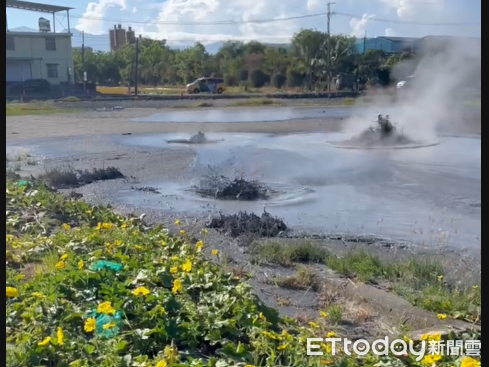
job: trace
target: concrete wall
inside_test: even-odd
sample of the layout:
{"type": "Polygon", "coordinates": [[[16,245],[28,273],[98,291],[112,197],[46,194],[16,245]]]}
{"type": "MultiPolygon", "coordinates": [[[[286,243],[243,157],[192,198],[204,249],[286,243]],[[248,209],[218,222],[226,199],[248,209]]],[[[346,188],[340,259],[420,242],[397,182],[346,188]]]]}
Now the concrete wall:
{"type": "Polygon", "coordinates": [[[9,50],[7,46],[6,55],[7,64],[11,67],[15,64],[23,64],[30,63],[32,79],[47,79],[51,84],[56,85],[65,82],[72,82],[73,77],[70,78],[69,69],[73,72],[73,54],[72,49],[71,34],[12,32],[7,32],[6,37],[14,37],[15,50],[9,50]],[[57,77],[48,77],[48,64],[57,65],[58,74],[57,77]],[[55,50],[48,50],[46,44],[46,37],[54,37],[56,48],[55,50]]]}

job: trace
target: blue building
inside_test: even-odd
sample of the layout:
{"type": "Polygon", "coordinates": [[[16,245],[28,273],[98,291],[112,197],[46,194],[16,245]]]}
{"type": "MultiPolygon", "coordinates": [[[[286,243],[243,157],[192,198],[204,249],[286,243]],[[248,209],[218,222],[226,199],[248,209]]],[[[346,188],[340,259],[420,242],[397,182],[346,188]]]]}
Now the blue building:
{"type": "Polygon", "coordinates": [[[355,51],[360,54],[362,54],[369,50],[381,50],[389,54],[395,54],[414,51],[415,44],[419,40],[416,38],[392,37],[382,36],[382,37],[359,39],[355,43],[355,51]]]}

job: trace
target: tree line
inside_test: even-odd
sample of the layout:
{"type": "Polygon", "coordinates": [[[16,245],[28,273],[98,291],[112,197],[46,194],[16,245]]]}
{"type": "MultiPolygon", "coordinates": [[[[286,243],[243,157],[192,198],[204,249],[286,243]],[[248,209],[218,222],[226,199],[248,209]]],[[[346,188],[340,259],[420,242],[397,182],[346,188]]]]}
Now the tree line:
{"type": "MultiPolygon", "coordinates": [[[[316,30],[305,29],[295,34],[287,47],[266,44],[254,41],[247,43],[230,41],[225,43],[216,54],[210,54],[201,42],[182,50],[170,48],[165,40],[155,40],[143,38],[139,40],[137,73],[138,83],[146,85],[180,85],[189,83],[202,76],[222,77],[229,86],[241,85],[257,88],[269,85],[279,88],[290,87],[324,88],[328,81],[340,73],[350,76],[363,84],[386,85],[390,83],[390,70],[399,62],[414,56],[409,53],[390,55],[378,50],[369,50],[363,54],[358,54],[354,49],[355,38],[342,35],[332,35],[330,41],[327,34],[316,30]]],[[[136,46],[132,43],[114,52],[85,52],[85,69],[88,81],[102,85],[121,85],[134,84],[135,72],[136,46]]],[[[77,81],[83,81],[83,70],[81,50],[74,50],[75,77],[77,81]]]]}

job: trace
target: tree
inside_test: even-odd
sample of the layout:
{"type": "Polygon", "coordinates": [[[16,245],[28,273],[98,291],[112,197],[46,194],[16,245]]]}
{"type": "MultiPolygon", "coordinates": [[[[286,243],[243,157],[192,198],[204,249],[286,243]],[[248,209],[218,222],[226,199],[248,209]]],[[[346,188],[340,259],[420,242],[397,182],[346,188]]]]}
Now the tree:
{"type": "MultiPolygon", "coordinates": [[[[381,51],[370,50],[363,55],[354,54],[353,50],[354,38],[341,35],[333,35],[329,41],[326,33],[311,29],[304,29],[294,35],[289,46],[283,45],[269,45],[255,41],[247,43],[231,41],[224,43],[217,53],[211,55],[202,43],[197,43],[185,49],[173,49],[168,46],[166,41],[142,38],[139,43],[139,63],[137,74],[139,83],[145,85],[182,85],[204,76],[222,76],[230,86],[244,83],[258,88],[270,83],[279,88],[283,86],[296,87],[322,88],[327,80],[327,75],[335,75],[339,73],[356,74],[361,78],[375,84],[386,80],[385,76],[398,64],[412,57],[409,53],[390,56],[381,51]],[[330,42],[331,58],[328,63],[327,56],[328,42],[330,42]]],[[[85,70],[88,76],[88,81],[103,85],[134,84],[136,47],[133,43],[113,52],[85,52],[85,70]]],[[[83,73],[81,52],[77,50],[73,52],[74,74],[77,81],[83,81],[83,73]]]]}

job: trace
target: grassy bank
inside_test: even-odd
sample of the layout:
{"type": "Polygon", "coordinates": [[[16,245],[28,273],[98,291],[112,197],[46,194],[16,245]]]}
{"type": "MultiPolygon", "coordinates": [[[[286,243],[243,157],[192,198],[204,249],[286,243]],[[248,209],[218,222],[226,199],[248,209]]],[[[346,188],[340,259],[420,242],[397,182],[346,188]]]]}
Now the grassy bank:
{"type": "Polygon", "coordinates": [[[258,263],[269,263],[288,267],[306,263],[320,263],[350,279],[371,284],[384,284],[390,289],[416,306],[448,317],[461,319],[477,323],[481,322],[481,284],[454,284],[446,279],[446,269],[439,261],[428,257],[418,258],[414,256],[408,259],[390,261],[363,251],[350,251],[341,255],[332,254],[312,242],[304,241],[288,246],[272,242],[252,246],[253,262],[258,263]]]}
{"type": "Polygon", "coordinates": [[[52,114],[73,112],[75,111],[71,109],[65,109],[57,107],[52,104],[47,102],[43,103],[38,103],[33,102],[29,103],[6,103],[6,116],[13,116],[36,115],[48,115],[52,114]]]}
{"type": "MultiPolygon", "coordinates": [[[[260,366],[264,367],[375,366],[480,366],[479,362],[468,357],[427,356],[421,361],[414,360],[415,356],[348,356],[340,352],[333,356],[329,347],[324,345],[324,357],[306,356],[306,338],[332,336],[337,332],[325,313],[319,314],[316,321],[304,326],[294,319],[280,318],[276,311],[266,307],[254,296],[252,287],[235,275],[226,272],[209,258],[220,256],[206,242],[206,230],[202,231],[201,238],[190,238],[183,230],[173,236],[160,227],[147,228],[140,219],[120,216],[107,207],[90,205],[78,200],[68,199],[37,182],[6,181],[6,244],[7,248],[6,291],[6,318],[7,366],[112,367],[245,367],[260,366]]],[[[439,334],[425,337],[439,339],[439,334]]],[[[317,259],[324,255],[317,253],[317,259]]]]}

